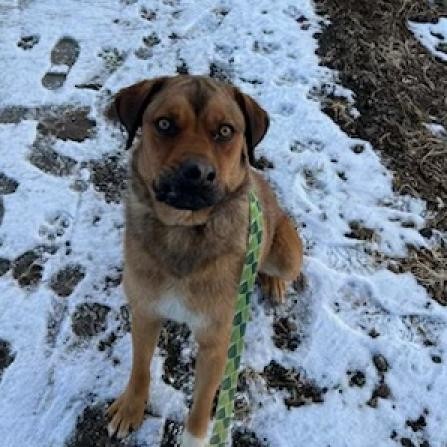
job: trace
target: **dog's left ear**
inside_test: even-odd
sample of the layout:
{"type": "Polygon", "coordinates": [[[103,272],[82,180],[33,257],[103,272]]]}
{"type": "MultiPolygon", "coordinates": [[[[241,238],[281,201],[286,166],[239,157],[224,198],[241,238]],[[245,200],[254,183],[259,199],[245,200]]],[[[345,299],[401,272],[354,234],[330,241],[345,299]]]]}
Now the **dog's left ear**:
{"type": "Polygon", "coordinates": [[[121,90],[116,94],[114,102],[116,113],[120,121],[125,127],[128,134],[128,139],[126,145],[126,149],[130,148],[138,128],[142,126],[142,119],[144,112],[149,104],[154,98],[157,93],[162,89],[167,78],[161,77],[142,81],[121,90]]]}
{"type": "Polygon", "coordinates": [[[254,100],[249,96],[243,93],[238,89],[234,87],[234,92],[235,98],[244,116],[245,122],[245,136],[250,164],[254,166],[255,161],[254,154],[254,149],[263,138],[268,130],[269,124],[269,117],[266,111],[254,100]]]}

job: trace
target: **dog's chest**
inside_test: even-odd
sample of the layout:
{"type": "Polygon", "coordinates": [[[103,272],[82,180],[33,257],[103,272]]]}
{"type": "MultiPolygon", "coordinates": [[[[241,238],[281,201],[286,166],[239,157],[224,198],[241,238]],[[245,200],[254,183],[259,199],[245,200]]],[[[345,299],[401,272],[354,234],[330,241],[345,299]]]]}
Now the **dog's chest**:
{"type": "Polygon", "coordinates": [[[162,297],[155,305],[155,311],[161,318],[166,319],[173,320],[179,323],[186,323],[193,332],[206,326],[207,322],[206,316],[192,310],[186,306],[183,297],[175,294],[170,294],[162,297]]]}

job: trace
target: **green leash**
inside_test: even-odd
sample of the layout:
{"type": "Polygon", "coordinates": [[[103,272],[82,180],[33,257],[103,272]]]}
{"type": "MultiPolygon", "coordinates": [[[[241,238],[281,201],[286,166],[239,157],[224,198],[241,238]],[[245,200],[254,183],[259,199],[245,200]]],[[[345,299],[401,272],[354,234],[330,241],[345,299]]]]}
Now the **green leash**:
{"type": "Polygon", "coordinates": [[[236,303],[227,360],[219,394],[212,436],[209,443],[209,447],[226,447],[229,429],[234,414],[234,401],[238,378],[238,372],[244,345],[244,337],[250,311],[249,304],[255,281],[261,245],[263,224],[262,219],[262,211],[257,197],[254,192],[249,191],[249,226],[248,245],[236,303]]]}

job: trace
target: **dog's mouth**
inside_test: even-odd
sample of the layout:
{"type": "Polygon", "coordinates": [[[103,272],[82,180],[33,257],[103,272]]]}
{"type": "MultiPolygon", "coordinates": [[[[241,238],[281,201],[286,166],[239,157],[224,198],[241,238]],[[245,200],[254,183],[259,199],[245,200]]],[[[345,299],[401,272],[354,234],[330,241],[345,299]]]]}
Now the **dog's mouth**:
{"type": "Polygon", "coordinates": [[[186,181],[180,180],[170,175],[160,178],[159,182],[154,182],[153,187],[156,200],[179,210],[183,210],[196,211],[214,206],[222,199],[222,194],[216,186],[193,184],[186,181]]]}

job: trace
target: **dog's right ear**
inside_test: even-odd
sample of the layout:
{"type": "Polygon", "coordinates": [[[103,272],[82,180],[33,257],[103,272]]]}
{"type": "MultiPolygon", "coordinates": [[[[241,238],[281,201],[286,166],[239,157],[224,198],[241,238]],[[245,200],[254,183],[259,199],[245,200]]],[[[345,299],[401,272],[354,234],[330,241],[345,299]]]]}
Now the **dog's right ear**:
{"type": "Polygon", "coordinates": [[[142,117],[148,105],[162,88],[167,78],[161,77],[148,80],[142,81],[120,90],[115,96],[114,105],[117,115],[120,121],[124,126],[128,134],[126,149],[130,148],[134,139],[136,133],[138,129],[142,124],[142,117]]]}

